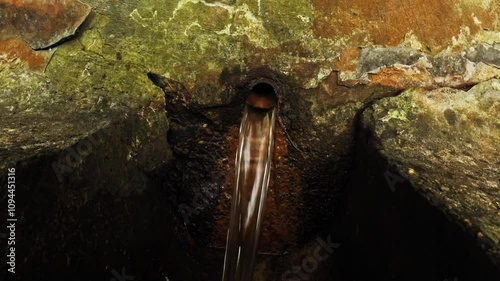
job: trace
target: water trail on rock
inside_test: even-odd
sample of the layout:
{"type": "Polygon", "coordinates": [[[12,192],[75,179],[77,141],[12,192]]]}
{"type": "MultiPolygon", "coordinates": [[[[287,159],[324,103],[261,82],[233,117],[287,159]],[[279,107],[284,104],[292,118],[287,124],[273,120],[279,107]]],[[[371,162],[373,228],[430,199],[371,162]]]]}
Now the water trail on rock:
{"type": "Polygon", "coordinates": [[[268,97],[257,94],[247,99],[240,128],[239,143],[236,158],[236,178],[232,201],[230,218],[223,272],[223,281],[252,281],[254,264],[263,215],[265,201],[269,183],[274,141],[274,129],[276,116],[275,97],[268,97]]]}

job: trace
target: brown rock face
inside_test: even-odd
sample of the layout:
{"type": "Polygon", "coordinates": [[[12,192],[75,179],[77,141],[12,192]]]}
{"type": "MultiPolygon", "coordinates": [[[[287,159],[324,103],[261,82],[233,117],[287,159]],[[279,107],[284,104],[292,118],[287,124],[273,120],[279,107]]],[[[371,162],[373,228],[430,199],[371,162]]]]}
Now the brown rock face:
{"type": "Polygon", "coordinates": [[[4,63],[10,65],[15,64],[17,59],[23,62],[28,68],[36,71],[40,71],[44,70],[53,52],[49,51],[34,51],[28,46],[26,42],[18,39],[11,39],[1,42],[0,43],[0,56],[5,54],[5,58],[0,63],[4,63]]]}
{"type": "Polygon", "coordinates": [[[25,41],[34,49],[40,49],[47,48],[57,43],[63,39],[73,34],[89,14],[91,10],[89,6],[78,1],[46,0],[31,1],[3,0],[0,3],[0,41],[15,38],[19,38],[25,41]]]}
{"type": "Polygon", "coordinates": [[[399,44],[406,34],[411,30],[433,52],[441,50],[451,43],[451,38],[460,32],[460,26],[470,26],[472,32],[485,28],[494,28],[497,24],[498,3],[492,3],[491,7],[484,1],[470,4],[474,1],[456,1],[452,0],[436,1],[404,0],[366,0],[342,1],[314,0],[313,4],[316,12],[316,18],[314,26],[314,33],[318,36],[335,39],[346,37],[350,38],[352,45],[361,45],[365,42],[370,41],[375,45],[392,46],[399,44]],[[474,16],[483,24],[479,26],[474,20],[474,16]]]}
{"type": "MultiPolygon", "coordinates": [[[[206,99],[203,104],[199,104],[190,96],[182,85],[150,73],[153,81],[165,91],[167,98],[167,109],[171,121],[169,130],[168,139],[175,158],[166,170],[164,189],[171,194],[174,205],[178,206],[180,217],[195,240],[212,245],[217,248],[224,248],[229,221],[229,211],[234,181],[235,169],[234,165],[238,139],[238,134],[243,106],[248,102],[254,105],[276,105],[276,97],[262,97],[261,94],[251,92],[249,86],[259,82],[258,78],[254,77],[232,86],[228,92],[222,106],[212,107],[206,99]]],[[[271,173],[270,188],[266,205],[266,218],[263,223],[260,252],[276,254],[282,253],[284,248],[297,243],[296,227],[301,220],[298,212],[304,208],[300,197],[302,172],[292,164],[298,156],[296,150],[290,147],[282,123],[276,126],[274,161],[271,173]]],[[[263,71],[264,81],[272,83],[276,89],[276,93],[283,103],[284,94],[292,95],[283,86],[277,76],[263,71]]]]}
{"type": "Polygon", "coordinates": [[[30,70],[40,71],[44,70],[53,52],[51,51],[33,51],[40,49],[47,49],[68,37],[73,35],[89,14],[91,10],[90,6],[77,1],[47,0],[30,1],[4,0],[0,0],[0,55],[6,54],[6,62],[0,61],[0,63],[11,64],[17,59],[21,60],[30,70]]]}

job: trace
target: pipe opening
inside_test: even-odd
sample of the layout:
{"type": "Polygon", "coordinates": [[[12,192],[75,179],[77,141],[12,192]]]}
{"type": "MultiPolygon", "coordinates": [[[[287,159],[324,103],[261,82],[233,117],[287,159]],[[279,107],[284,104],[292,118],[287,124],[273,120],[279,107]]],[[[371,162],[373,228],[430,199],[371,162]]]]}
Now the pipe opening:
{"type": "Polygon", "coordinates": [[[246,104],[254,108],[259,109],[264,109],[266,110],[274,108],[277,104],[278,98],[273,86],[268,83],[261,82],[256,84],[252,87],[248,96],[246,100],[246,104]]]}

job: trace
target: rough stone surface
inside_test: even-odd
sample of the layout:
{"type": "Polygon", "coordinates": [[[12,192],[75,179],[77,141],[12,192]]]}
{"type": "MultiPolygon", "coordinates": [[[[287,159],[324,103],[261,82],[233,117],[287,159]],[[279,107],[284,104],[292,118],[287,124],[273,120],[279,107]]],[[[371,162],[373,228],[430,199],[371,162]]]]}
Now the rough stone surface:
{"type": "Polygon", "coordinates": [[[82,23],[91,11],[91,7],[76,0],[65,1],[61,0],[40,0],[36,1],[26,0],[2,0],[0,3],[0,41],[16,38],[21,39],[28,43],[32,49],[41,49],[48,48],[66,38],[74,34],[76,30],[82,23]]]}
{"type": "Polygon", "coordinates": [[[54,51],[34,51],[28,46],[26,42],[18,39],[11,39],[1,42],[0,43],[0,69],[10,66],[15,65],[17,61],[21,61],[27,68],[37,71],[43,71],[50,59],[54,51]]]}
{"type": "MultiPolygon", "coordinates": [[[[135,65],[115,63],[93,54],[72,48],[72,44],[79,43],[75,41],[62,48],[53,57],[50,65],[43,74],[26,70],[19,60],[15,66],[0,72],[0,78],[4,84],[0,97],[3,132],[0,141],[2,149],[0,165],[4,169],[7,164],[55,153],[74,145],[100,130],[116,123],[122,124],[131,123],[135,129],[131,131],[123,141],[127,149],[127,161],[142,162],[145,168],[156,167],[168,159],[168,148],[164,142],[168,125],[164,111],[164,98],[161,92],[151,84],[144,68],[135,65]],[[149,160],[142,155],[149,145],[159,145],[163,151],[155,152],[159,156],[149,160]],[[66,68],[67,59],[71,60],[73,68],[66,68]],[[117,72],[113,75],[109,75],[111,68],[117,72]],[[143,142],[147,143],[146,148],[142,146],[143,142]],[[65,75],[60,75],[64,68],[65,75]]],[[[84,165],[85,161],[77,165],[84,165]]]]}
{"type": "Polygon", "coordinates": [[[494,263],[500,264],[500,129],[500,80],[493,80],[476,85],[467,91],[444,88],[431,91],[416,89],[406,91],[399,96],[378,101],[363,113],[363,125],[373,133],[373,141],[388,160],[390,165],[396,167],[400,174],[406,178],[433,204],[437,206],[449,215],[465,229],[477,236],[477,243],[485,248],[494,263]]]}
{"type": "Polygon", "coordinates": [[[36,51],[33,49],[47,49],[75,34],[76,31],[88,16],[91,11],[91,7],[78,1],[47,0],[32,2],[34,1],[23,1],[1,0],[0,5],[0,69],[4,66],[15,64],[15,60],[20,60],[30,69],[37,71],[43,71],[50,59],[53,52],[52,50],[42,51],[36,51]]]}
{"type": "MultiPolygon", "coordinates": [[[[79,269],[79,258],[92,256],[89,251],[100,246],[108,249],[88,272],[103,272],[101,266],[113,259],[117,269],[132,262],[123,256],[143,257],[132,270],[152,280],[174,275],[173,280],[218,280],[228,219],[234,154],[243,96],[253,82],[266,78],[280,94],[275,171],[262,236],[262,250],[271,262],[261,266],[263,273],[282,257],[306,244],[334,217],[340,190],[345,186],[351,167],[358,119],[363,109],[378,99],[396,95],[408,87],[467,87],[492,78],[498,78],[499,2],[495,1],[393,1],[261,0],[145,0],[104,1],[86,0],[84,5],[74,1],[3,1],[2,11],[10,19],[15,15],[33,15],[37,22],[59,23],[59,19],[40,17],[49,6],[54,17],[58,12],[77,11],[70,23],[81,23],[74,36],[60,42],[54,34],[63,34],[67,24],[37,24],[41,37],[32,37],[31,26],[14,28],[11,21],[2,21],[0,49],[0,101],[2,108],[1,163],[3,168],[11,161],[24,168],[20,171],[38,180],[26,184],[50,189],[40,198],[30,196],[32,188],[20,194],[39,207],[26,210],[26,229],[40,229],[33,218],[45,209],[58,211],[39,219],[46,223],[56,221],[54,227],[36,236],[28,231],[23,234],[26,240],[35,241],[28,265],[48,255],[70,271],[96,279],[79,269]],[[51,164],[67,157],[66,149],[77,148],[85,138],[101,135],[107,128],[113,131],[105,142],[68,172],[61,184],[51,164]],[[170,245],[161,239],[165,232],[181,244],[173,256],[168,255],[170,245]],[[182,205],[195,207],[196,212],[187,223],[182,214],[182,205]],[[176,264],[177,257],[186,264],[185,268],[167,268],[164,264],[176,264]],[[146,236],[162,242],[154,244],[144,242],[146,236]],[[204,203],[192,203],[204,193],[204,203]],[[87,215],[91,218],[84,223],[77,218],[87,215]],[[61,228],[58,238],[48,234],[61,228]],[[71,240],[53,251],[53,245],[71,240]],[[81,190],[94,190],[93,197],[81,190]],[[87,17],[88,4],[92,11],[87,17]]],[[[43,272],[50,277],[50,269],[39,268],[31,273],[43,272]]],[[[453,114],[447,111],[448,120],[454,120],[453,114]]],[[[283,258],[282,268],[290,267],[283,258]]]]}
{"type": "Polygon", "coordinates": [[[339,83],[348,86],[360,83],[372,85],[376,84],[403,90],[412,87],[421,87],[434,88],[446,86],[451,87],[462,87],[475,84],[490,79],[500,77],[500,65],[497,58],[498,47],[486,45],[476,45],[471,47],[463,54],[443,52],[436,56],[431,56],[408,47],[368,48],[360,50],[359,62],[355,71],[341,71],[339,83]]]}
{"type": "MultiPolygon", "coordinates": [[[[1,120],[0,153],[0,182],[5,183],[7,167],[15,167],[18,175],[16,193],[17,238],[17,255],[24,257],[18,261],[18,266],[31,269],[14,275],[17,281],[52,275],[48,268],[55,266],[62,268],[79,264],[84,260],[92,260],[90,249],[132,244],[127,238],[139,228],[153,229],[144,218],[146,213],[155,213],[157,209],[147,208],[147,202],[156,200],[157,195],[144,195],[151,183],[150,173],[169,160],[170,151],[165,139],[168,125],[164,109],[164,94],[151,83],[147,76],[147,70],[138,65],[117,63],[81,49],[79,41],[75,40],[60,46],[44,73],[30,71],[22,61],[16,60],[0,71],[2,86],[0,93],[1,120]],[[127,234],[118,238],[109,233],[110,228],[127,234]],[[144,208],[135,207],[138,201],[144,201],[144,208]],[[127,215],[127,221],[115,212],[127,215]],[[126,227],[130,221],[134,221],[134,227],[126,227]],[[127,197],[127,202],[114,200],[127,197]]],[[[72,273],[57,273],[67,279],[73,279],[70,275],[85,276],[92,270],[90,266],[81,271],[77,270],[72,273]]],[[[2,220],[6,218],[7,213],[2,213],[2,220]]],[[[6,280],[13,276],[1,276],[6,280]]],[[[111,258],[118,261],[119,257],[111,258]]],[[[108,254],[114,256],[113,251],[108,254]]]]}

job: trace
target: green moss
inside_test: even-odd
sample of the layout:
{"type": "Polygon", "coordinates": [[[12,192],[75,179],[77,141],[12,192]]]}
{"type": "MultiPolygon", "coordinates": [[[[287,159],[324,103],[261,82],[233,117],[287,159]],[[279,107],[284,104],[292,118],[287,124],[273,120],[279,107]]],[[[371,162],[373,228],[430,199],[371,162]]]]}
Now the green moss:
{"type": "Polygon", "coordinates": [[[290,66],[298,62],[313,63],[318,70],[300,74],[298,79],[307,85],[311,79],[317,79],[318,73],[326,68],[321,62],[328,63],[324,58],[333,57],[328,43],[313,37],[312,30],[314,11],[308,0],[244,1],[182,0],[165,2],[157,0],[138,1],[130,0],[128,5],[104,5],[97,1],[88,1],[97,12],[109,18],[109,22],[98,33],[94,31],[83,36],[82,45],[90,51],[100,52],[100,44],[95,45],[100,36],[103,42],[101,54],[109,59],[116,57],[118,52],[122,60],[146,67],[150,71],[157,72],[183,83],[190,88],[202,89],[226,68],[238,68],[243,70],[261,65],[247,65],[248,59],[261,49],[278,48],[286,44],[286,51],[270,57],[264,64],[279,72],[285,73],[290,71],[290,66]]]}
{"type": "Polygon", "coordinates": [[[52,103],[49,95],[47,89],[49,86],[49,82],[47,78],[38,73],[26,70],[20,62],[19,64],[8,69],[0,70],[0,80],[2,84],[2,88],[0,90],[0,106],[13,113],[28,110],[32,110],[45,105],[52,103]]]}
{"type": "Polygon", "coordinates": [[[419,111],[419,107],[413,96],[417,90],[415,89],[410,89],[399,95],[401,96],[386,99],[382,102],[389,106],[389,108],[386,115],[379,119],[384,122],[388,122],[392,119],[396,119],[401,121],[408,122],[409,120],[409,115],[413,116],[419,111]]]}
{"type": "Polygon", "coordinates": [[[111,110],[115,107],[125,106],[132,108],[146,107],[149,102],[162,94],[161,90],[153,85],[147,76],[148,70],[142,66],[127,62],[120,61],[115,58],[110,60],[95,52],[91,52],[80,44],[78,40],[74,40],[70,44],[66,44],[58,49],[46,70],[45,74],[50,83],[50,93],[52,100],[71,101],[76,109],[88,108],[94,110],[111,110]]]}

